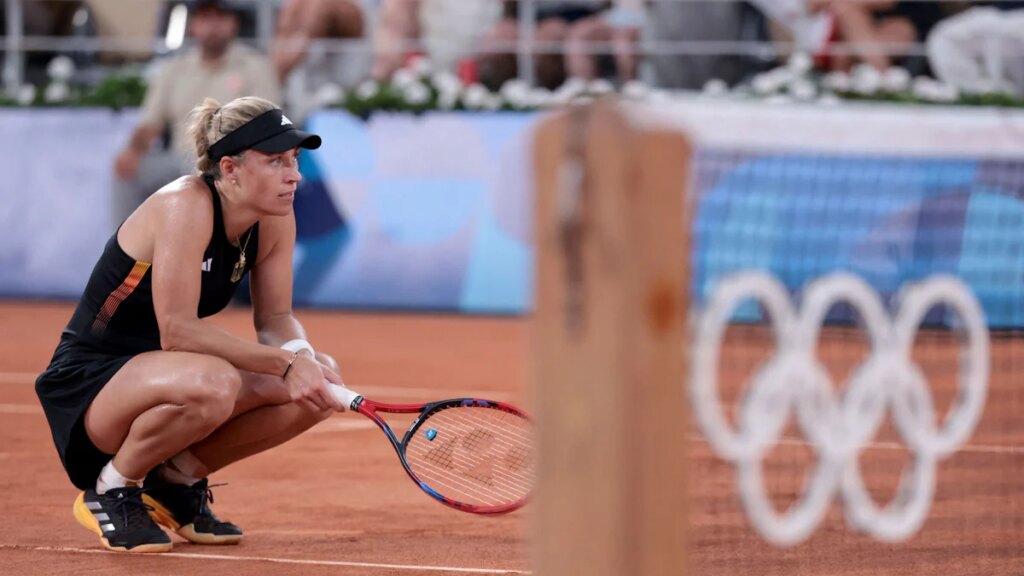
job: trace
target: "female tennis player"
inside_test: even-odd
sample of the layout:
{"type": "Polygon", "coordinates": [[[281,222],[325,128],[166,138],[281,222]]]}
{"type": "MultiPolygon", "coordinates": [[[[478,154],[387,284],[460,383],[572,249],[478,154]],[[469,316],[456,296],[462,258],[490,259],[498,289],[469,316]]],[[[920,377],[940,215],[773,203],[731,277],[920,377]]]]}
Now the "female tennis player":
{"type": "Polygon", "coordinates": [[[326,382],[341,384],[333,358],[314,352],[292,312],[292,258],[296,235],[292,201],[301,176],[296,163],[300,148],[319,148],[321,137],[297,130],[279,108],[264,99],[243,97],[221,106],[211,98],[192,111],[190,133],[195,141],[199,175],[178,178],[153,195],[125,221],[107,243],[48,367],[37,379],[36,390],[45,411],[61,461],[73,484],[83,490],[72,507],[77,522],[99,535],[105,548],[131,552],[163,552],[171,549],[171,540],[160,524],[192,542],[207,544],[238,543],[243,531],[211,513],[207,476],[224,466],[287,441],[343,407],[326,389],[326,382]],[[237,337],[204,320],[227,306],[241,279],[250,272],[254,324],[259,344],[237,337]]]}

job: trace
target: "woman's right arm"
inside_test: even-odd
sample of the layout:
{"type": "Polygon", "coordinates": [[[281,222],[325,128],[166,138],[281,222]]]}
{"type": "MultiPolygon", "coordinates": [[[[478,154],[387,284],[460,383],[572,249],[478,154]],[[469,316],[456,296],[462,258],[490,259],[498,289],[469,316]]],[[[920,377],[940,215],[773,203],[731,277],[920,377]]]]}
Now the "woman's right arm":
{"type": "Polygon", "coordinates": [[[293,401],[309,401],[321,410],[332,409],[340,411],[345,409],[321,384],[325,380],[340,383],[340,378],[309,356],[245,340],[199,318],[197,313],[201,290],[201,264],[213,227],[213,210],[205,184],[197,179],[188,179],[192,183],[181,185],[155,195],[151,206],[144,218],[133,225],[134,230],[127,231],[138,238],[141,229],[151,231],[153,301],[163,350],[200,353],[223,358],[239,369],[283,377],[293,401]]]}
{"type": "Polygon", "coordinates": [[[195,186],[184,185],[181,189],[161,193],[153,197],[153,204],[145,222],[152,235],[152,279],[154,308],[160,331],[161,346],[164,350],[196,352],[224,358],[239,369],[281,376],[285,373],[292,356],[291,352],[245,340],[197,317],[197,312],[201,289],[201,262],[213,228],[213,210],[206,190],[197,190],[195,186]]]}

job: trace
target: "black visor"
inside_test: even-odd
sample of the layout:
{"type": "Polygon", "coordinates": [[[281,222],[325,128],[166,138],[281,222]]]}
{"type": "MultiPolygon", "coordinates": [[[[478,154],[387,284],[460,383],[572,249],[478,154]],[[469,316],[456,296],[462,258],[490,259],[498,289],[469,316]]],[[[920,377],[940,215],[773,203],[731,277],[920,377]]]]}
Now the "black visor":
{"type": "Polygon", "coordinates": [[[223,157],[236,155],[246,150],[251,149],[267,153],[282,153],[297,147],[308,149],[318,149],[321,144],[320,136],[297,130],[280,109],[272,109],[260,115],[223,137],[210,147],[208,152],[211,159],[216,161],[223,157]]]}

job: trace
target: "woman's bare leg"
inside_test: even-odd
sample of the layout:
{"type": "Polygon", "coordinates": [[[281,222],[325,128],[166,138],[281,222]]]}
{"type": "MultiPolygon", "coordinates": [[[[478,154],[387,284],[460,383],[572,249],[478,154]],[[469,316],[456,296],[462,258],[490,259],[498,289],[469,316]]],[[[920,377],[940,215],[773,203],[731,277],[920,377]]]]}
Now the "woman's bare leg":
{"type": "Polygon", "coordinates": [[[220,469],[231,463],[275,447],[295,437],[333,414],[332,410],[321,410],[311,403],[292,402],[281,378],[269,375],[242,372],[242,386],[235,408],[235,413],[229,421],[204,439],[189,447],[189,451],[203,464],[205,469],[196,470],[194,476],[203,477],[220,469]]]}
{"type": "MultiPolygon", "coordinates": [[[[223,359],[199,354],[160,351],[142,354],[132,359],[109,381],[86,412],[85,426],[91,440],[103,452],[115,454],[114,465],[125,477],[140,479],[159,464],[187,449],[201,464],[200,470],[190,470],[190,476],[201,478],[231,463],[281,444],[329,417],[332,412],[321,410],[310,402],[293,402],[283,379],[277,376],[239,371],[223,359]]],[[[337,372],[337,363],[329,356],[318,354],[318,359],[337,372]]]]}
{"type": "Polygon", "coordinates": [[[127,478],[143,478],[152,468],[213,432],[231,416],[241,385],[240,373],[225,360],[207,355],[178,352],[155,351],[138,355],[128,362],[107,384],[94,400],[85,414],[85,429],[94,445],[101,451],[114,454],[114,467],[127,478]]]}

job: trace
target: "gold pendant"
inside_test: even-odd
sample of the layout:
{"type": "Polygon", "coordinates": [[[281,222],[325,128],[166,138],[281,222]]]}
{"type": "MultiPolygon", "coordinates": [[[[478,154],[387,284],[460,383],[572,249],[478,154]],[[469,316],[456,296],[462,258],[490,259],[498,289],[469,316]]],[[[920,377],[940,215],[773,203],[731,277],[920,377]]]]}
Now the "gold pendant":
{"type": "Polygon", "coordinates": [[[240,258],[234,267],[230,278],[231,282],[235,283],[239,282],[242,278],[245,271],[246,260],[244,252],[240,254],[240,258]]]}

